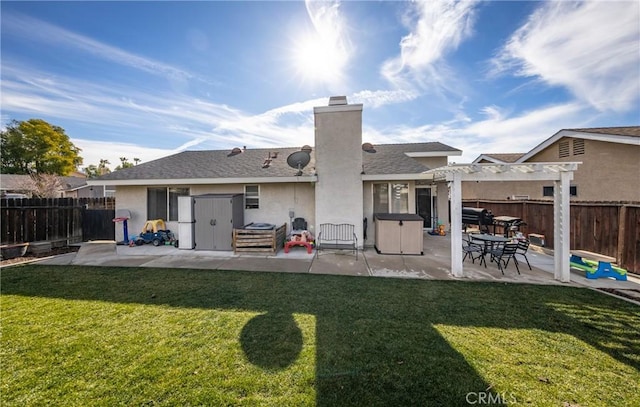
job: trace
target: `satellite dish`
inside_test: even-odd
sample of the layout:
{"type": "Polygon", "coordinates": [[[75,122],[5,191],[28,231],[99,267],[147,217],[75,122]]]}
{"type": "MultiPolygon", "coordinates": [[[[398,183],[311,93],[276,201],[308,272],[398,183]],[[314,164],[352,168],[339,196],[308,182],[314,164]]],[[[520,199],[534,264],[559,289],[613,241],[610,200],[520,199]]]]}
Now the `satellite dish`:
{"type": "Polygon", "coordinates": [[[287,163],[289,166],[298,170],[297,176],[302,176],[302,169],[308,165],[310,161],[310,154],[305,151],[298,151],[289,155],[287,159],[287,163]]]}

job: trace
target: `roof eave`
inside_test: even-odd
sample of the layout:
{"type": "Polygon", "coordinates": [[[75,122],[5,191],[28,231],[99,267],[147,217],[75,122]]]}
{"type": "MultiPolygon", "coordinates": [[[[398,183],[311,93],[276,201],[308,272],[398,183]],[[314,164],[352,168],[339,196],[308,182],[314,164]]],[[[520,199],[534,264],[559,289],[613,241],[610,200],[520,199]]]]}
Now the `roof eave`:
{"type": "Polygon", "coordinates": [[[88,180],[87,185],[137,186],[164,185],[192,185],[215,184],[253,184],[276,183],[288,183],[311,182],[317,182],[317,176],[313,175],[304,175],[300,176],[278,177],[248,177],[226,178],[191,178],[169,179],[140,179],[118,180],[88,180]]]}
{"type": "Polygon", "coordinates": [[[446,151],[441,151],[419,152],[405,152],[404,154],[411,158],[432,157],[439,157],[458,156],[462,156],[462,150],[448,150],[446,151]]]}
{"type": "Polygon", "coordinates": [[[362,181],[381,181],[408,180],[406,181],[415,180],[429,180],[433,179],[433,175],[425,172],[423,173],[417,173],[395,174],[362,174],[362,181]]]}

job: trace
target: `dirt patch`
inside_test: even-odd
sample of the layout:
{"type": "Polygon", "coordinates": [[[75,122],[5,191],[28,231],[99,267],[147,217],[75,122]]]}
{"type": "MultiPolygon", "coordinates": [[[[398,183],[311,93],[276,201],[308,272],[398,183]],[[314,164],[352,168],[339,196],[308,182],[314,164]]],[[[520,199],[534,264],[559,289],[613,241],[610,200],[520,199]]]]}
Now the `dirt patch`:
{"type": "Polygon", "coordinates": [[[623,297],[629,299],[636,301],[640,301],[640,290],[634,289],[625,289],[605,288],[599,288],[597,289],[606,292],[623,297]]]}
{"type": "Polygon", "coordinates": [[[8,259],[4,259],[0,260],[0,266],[10,265],[22,263],[37,259],[42,258],[63,254],[75,252],[79,251],[79,246],[68,246],[70,247],[53,248],[49,251],[43,253],[35,254],[26,254],[25,256],[8,259]]]}

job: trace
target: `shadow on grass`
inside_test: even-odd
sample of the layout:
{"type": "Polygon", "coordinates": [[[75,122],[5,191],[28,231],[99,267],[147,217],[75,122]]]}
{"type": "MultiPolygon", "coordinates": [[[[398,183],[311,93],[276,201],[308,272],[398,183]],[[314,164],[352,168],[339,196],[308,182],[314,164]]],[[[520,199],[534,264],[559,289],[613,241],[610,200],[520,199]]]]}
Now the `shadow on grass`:
{"type": "MultiPolygon", "coordinates": [[[[266,370],[284,369],[296,360],[303,346],[302,334],[292,315],[297,312],[314,315],[316,319],[316,403],[321,406],[346,405],[464,405],[466,393],[483,391],[490,386],[467,361],[464,356],[450,345],[434,327],[439,324],[472,327],[491,327],[507,329],[530,328],[573,335],[635,369],[639,369],[640,346],[631,329],[602,322],[615,317],[614,308],[632,306],[591,291],[561,287],[343,277],[339,276],[171,269],[26,266],[2,270],[2,293],[29,296],[230,310],[243,310],[261,313],[244,326],[239,339],[246,356],[251,363],[266,370]]],[[[620,317],[620,323],[637,326],[640,313],[630,321],[620,317]]]]}
{"type": "Polygon", "coordinates": [[[301,352],[303,343],[302,333],[295,321],[292,314],[268,312],[254,317],[243,327],[240,337],[242,348],[249,361],[253,364],[268,370],[283,369],[295,362],[301,352]]]}

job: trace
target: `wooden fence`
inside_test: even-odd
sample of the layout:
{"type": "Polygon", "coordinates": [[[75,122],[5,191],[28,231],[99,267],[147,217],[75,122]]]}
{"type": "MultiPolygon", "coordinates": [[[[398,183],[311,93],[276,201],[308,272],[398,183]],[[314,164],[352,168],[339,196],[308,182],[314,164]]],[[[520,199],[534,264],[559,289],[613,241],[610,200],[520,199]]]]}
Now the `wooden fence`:
{"type": "MultiPolygon", "coordinates": [[[[570,209],[570,249],[580,249],[599,253],[616,258],[619,265],[631,272],[640,273],[640,205],[623,203],[581,202],[572,202],[570,209]]],[[[552,201],[508,201],[464,200],[462,206],[480,207],[490,210],[496,216],[505,215],[518,217],[524,220],[527,224],[523,229],[525,234],[533,233],[545,235],[545,247],[554,248],[554,207],[552,201]]]]}
{"type": "Polygon", "coordinates": [[[69,244],[98,238],[105,239],[114,239],[115,230],[112,222],[115,212],[115,198],[57,198],[43,199],[34,198],[30,199],[0,199],[0,223],[1,245],[41,241],[51,241],[66,240],[69,244]]]}

